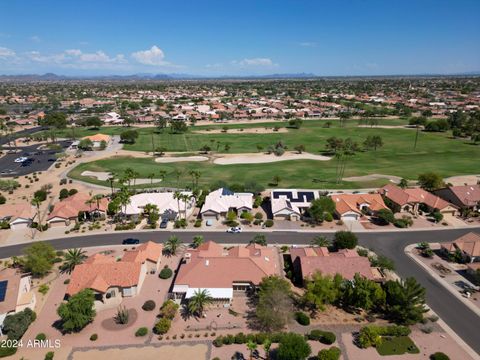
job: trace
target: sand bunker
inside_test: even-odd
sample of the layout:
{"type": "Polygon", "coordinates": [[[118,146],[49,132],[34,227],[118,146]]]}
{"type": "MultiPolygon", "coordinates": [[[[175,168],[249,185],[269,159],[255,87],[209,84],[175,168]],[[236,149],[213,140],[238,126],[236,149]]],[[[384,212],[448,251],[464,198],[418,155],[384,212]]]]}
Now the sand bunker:
{"type": "Polygon", "coordinates": [[[157,347],[151,346],[139,347],[117,348],[102,350],[74,351],[72,358],[75,360],[102,360],[108,358],[119,360],[126,360],[138,358],[145,360],[170,359],[205,359],[207,354],[207,345],[203,344],[197,344],[192,346],[182,345],[162,345],[157,347]]]}
{"type": "MultiPolygon", "coordinates": [[[[89,171],[85,171],[81,173],[81,176],[92,177],[97,179],[98,180],[102,181],[106,181],[110,178],[110,173],[108,172],[99,172],[89,171]]],[[[138,185],[144,184],[157,183],[162,181],[162,179],[137,178],[136,180],[135,178],[135,184],[138,185]]],[[[133,179],[132,182],[133,184],[133,179]]]]}
{"type": "Polygon", "coordinates": [[[286,153],[281,156],[277,156],[273,154],[255,153],[251,153],[247,154],[238,154],[226,155],[222,157],[217,158],[212,162],[219,165],[246,164],[267,163],[283,161],[294,160],[312,160],[327,161],[331,159],[330,157],[320,155],[316,155],[308,153],[304,153],[300,154],[296,153],[286,153]]]}
{"type": "Polygon", "coordinates": [[[379,180],[380,179],[387,179],[394,183],[399,183],[402,178],[397,176],[386,175],[382,174],[369,174],[371,175],[359,176],[343,178],[343,180],[348,181],[355,182],[379,180]]]}
{"type": "Polygon", "coordinates": [[[186,162],[193,161],[207,161],[209,157],[203,156],[180,156],[176,157],[159,157],[155,159],[155,162],[162,163],[186,162]]]}
{"type": "Polygon", "coordinates": [[[284,128],[280,128],[276,131],[272,128],[244,128],[242,129],[230,129],[229,128],[227,132],[225,132],[221,129],[203,130],[199,130],[193,131],[194,133],[205,134],[221,134],[219,133],[226,134],[256,134],[279,133],[284,133],[288,132],[288,129],[284,128]]]}

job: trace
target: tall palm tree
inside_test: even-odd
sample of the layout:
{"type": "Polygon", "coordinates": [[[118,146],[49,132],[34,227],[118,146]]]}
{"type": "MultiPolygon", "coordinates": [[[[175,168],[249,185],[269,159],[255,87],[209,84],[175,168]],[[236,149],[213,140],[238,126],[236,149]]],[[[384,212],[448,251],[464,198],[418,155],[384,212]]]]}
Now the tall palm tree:
{"type": "Polygon", "coordinates": [[[75,266],[81,264],[87,258],[86,253],[83,249],[79,248],[75,248],[73,249],[69,249],[65,254],[65,261],[63,265],[63,269],[69,274],[74,270],[75,266]]]}
{"type": "Polygon", "coordinates": [[[127,188],[124,186],[123,186],[118,193],[117,196],[119,200],[119,202],[123,209],[123,212],[122,210],[124,217],[122,218],[125,218],[126,214],[126,208],[129,203],[130,205],[130,194],[128,188],[127,188]]]}
{"type": "Polygon", "coordinates": [[[150,173],[148,176],[148,178],[150,179],[150,183],[152,189],[153,187],[153,178],[155,177],[155,173],[150,173]]]}
{"type": "Polygon", "coordinates": [[[133,185],[135,192],[136,181],[140,174],[138,172],[134,171],[133,171],[132,175],[133,181],[133,185]]]}
{"type": "Polygon", "coordinates": [[[177,180],[177,189],[179,186],[180,177],[184,174],[182,173],[184,172],[179,169],[175,169],[174,172],[175,176],[177,180]]]}
{"type": "Polygon", "coordinates": [[[38,224],[37,228],[42,232],[41,216],[40,211],[40,205],[42,201],[38,198],[36,197],[32,199],[32,204],[36,207],[37,211],[37,217],[38,219],[37,224],[38,224]]]}
{"type": "Polygon", "coordinates": [[[198,316],[202,316],[204,311],[204,308],[208,305],[212,303],[213,299],[210,295],[209,291],[206,289],[197,289],[194,293],[194,295],[189,299],[188,304],[188,308],[189,312],[193,314],[197,314],[198,316]]]}
{"type": "Polygon", "coordinates": [[[167,171],[163,170],[160,170],[159,172],[159,176],[162,181],[163,183],[167,174],[167,171]]]}
{"type": "Polygon", "coordinates": [[[184,202],[184,218],[186,221],[187,217],[186,218],[187,211],[187,203],[192,197],[192,195],[188,194],[183,194],[182,193],[181,198],[184,202]]]}
{"type": "Polygon", "coordinates": [[[180,200],[182,200],[182,193],[179,191],[175,191],[173,197],[176,201],[177,199],[177,204],[178,214],[180,217],[180,200]]]}
{"type": "Polygon", "coordinates": [[[176,255],[181,245],[180,240],[177,236],[173,235],[172,234],[166,241],[164,245],[164,248],[167,253],[171,255],[176,255]]]}
{"type": "Polygon", "coordinates": [[[128,187],[132,186],[131,185],[131,180],[133,179],[134,173],[133,169],[129,168],[128,167],[125,171],[124,176],[125,179],[128,183],[128,187]]]}
{"type": "Polygon", "coordinates": [[[255,349],[256,351],[257,345],[257,343],[252,341],[253,340],[249,340],[246,345],[248,350],[250,351],[250,360],[254,359],[253,358],[253,353],[255,349]]]}
{"type": "Polygon", "coordinates": [[[204,237],[201,235],[197,235],[193,237],[192,247],[194,248],[198,248],[204,241],[204,237]]]}
{"type": "Polygon", "coordinates": [[[118,180],[117,176],[114,172],[110,173],[108,178],[107,180],[109,181],[111,189],[111,194],[113,198],[114,188],[114,184],[116,180],[118,180]]]}
{"type": "Polygon", "coordinates": [[[158,206],[154,204],[149,203],[144,206],[144,211],[147,216],[151,215],[149,214],[155,211],[158,211],[158,206]]]}

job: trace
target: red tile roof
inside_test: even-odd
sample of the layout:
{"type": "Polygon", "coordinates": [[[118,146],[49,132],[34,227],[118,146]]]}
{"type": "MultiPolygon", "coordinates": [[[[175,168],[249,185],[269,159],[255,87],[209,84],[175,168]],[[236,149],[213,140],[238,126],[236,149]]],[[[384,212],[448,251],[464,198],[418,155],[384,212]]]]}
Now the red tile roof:
{"type": "Polygon", "coordinates": [[[140,245],[134,250],[126,251],[122,257],[122,261],[133,262],[138,262],[142,263],[148,260],[149,261],[156,263],[161,256],[162,255],[163,245],[150,241],[147,242],[140,245]]]}
{"type": "Polygon", "coordinates": [[[47,220],[57,217],[67,219],[77,218],[79,211],[94,211],[98,210],[104,212],[106,211],[108,206],[108,202],[107,198],[103,198],[99,200],[99,205],[97,208],[97,202],[93,201],[91,205],[86,203],[92,198],[89,194],[79,192],[57,203],[54,207],[53,211],[49,215],[47,220]]]}
{"type": "Polygon", "coordinates": [[[341,215],[351,211],[361,214],[360,207],[363,204],[368,204],[368,206],[372,211],[376,211],[387,208],[380,194],[337,194],[335,195],[331,195],[332,200],[335,202],[336,207],[336,211],[341,215]]]}
{"type": "Polygon", "coordinates": [[[470,232],[462,236],[452,242],[442,244],[442,247],[446,249],[451,252],[455,251],[457,248],[472,257],[480,257],[480,234],[474,233],[475,232],[470,232]]]}

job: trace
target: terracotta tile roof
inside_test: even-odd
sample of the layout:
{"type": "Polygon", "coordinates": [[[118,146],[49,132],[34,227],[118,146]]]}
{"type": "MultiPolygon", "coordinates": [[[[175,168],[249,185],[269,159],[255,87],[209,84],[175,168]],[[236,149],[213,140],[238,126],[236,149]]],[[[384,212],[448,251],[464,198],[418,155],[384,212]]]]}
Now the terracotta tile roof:
{"type": "Polygon", "coordinates": [[[150,241],[142,244],[138,246],[135,250],[127,251],[123,254],[122,261],[131,262],[138,262],[142,263],[147,260],[156,263],[161,256],[162,255],[163,245],[150,241]]]}
{"type": "Polygon", "coordinates": [[[245,247],[237,246],[227,250],[212,241],[203,244],[197,249],[189,251],[190,259],[180,267],[175,283],[177,285],[187,285],[192,288],[228,288],[232,287],[233,282],[248,282],[258,285],[261,281],[263,277],[278,274],[280,270],[277,261],[277,255],[274,249],[252,244],[245,247]]]}
{"type": "Polygon", "coordinates": [[[96,254],[86,260],[83,264],[77,265],[72,273],[66,292],[69,295],[73,295],[85,289],[89,288],[102,293],[106,292],[108,288],[116,286],[124,288],[132,287],[137,285],[140,277],[142,264],[137,262],[133,262],[117,261],[112,257],[96,254]],[[108,261],[108,258],[113,259],[108,261]]]}
{"type": "Polygon", "coordinates": [[[92,198],[89,194],[79,192],[55,204],[53,211],[48,216],[47,220],[57,217],[67,219],[77,218],[79,211],[94,211],[98,210],[104,212],[107,210],[108,204],[108,199],[104,198],[100,199],[98,209],[97,206],[97,202],[95,201],[90,205],[86,203],[92,198]]]}
{"type": "Polygon", "coordinates": [[[0,314],[7,313],[11,311],[15,311],[17,304],[21,275],[14,269],[9,268],[5,268],[0,271],[0,281],[8,281],[7,285],[6,290],[4,301],[0,302],[0,314]]]}
{"type": "Polygon", "coordinates": [[[34,207],[30,204],[26,203],[22,203],[18,204],[6,204],[0,206],[0,220],[7,217],[11,217],[10,221],[20,218],[33,219],[36,214],[34,207]]]}
{"type": "Polygon", "coordinates": [[[82,139],[89,139],[93,142],[98,142],[105,141],[108,143],[110,140],[111,139],[109,135],[101,134],[99,133],[97,134],[83,137],[82,139]]]}
{"type": "Polygon", "coordinates": [[[480,185],[476,185],[456,186],[449,187],[449,188],[465,206],[474,206],[480,202],[480,185]]]}
{"type": "Polygon", "coordinates": [[[372,211],[376,211],[387,208],[380,194],[337,194],[335,195],[331,195],[332,200],[336,203],[336,210],[339,214],[343,214],[352,211],[361,214],[360,206],[366,203],[372,211]]]}
{"type": "Polygon", "coordinates": [[[302,274],[304,278],[309,277],[316,272],[320,272],[325,275],[332,275],[339,274],[346,279],[353,279],[354,275],[357,273],[369,279],[376,279],[374,272],[370,265],[368,258],[359,256],[355,250],[342,250],[338,252],[329,253],[326,248],[317,248],[291,248],[290,253],[293,261],[299,258],[302,274]]]}
{"type": "Polygon", "coordinates": [[[419,201],[417,198],[412,196],[406,192],[401,188],[393,184],[388,184],[379,190],[380,193],[397,204],[401,206],[411,203],[418,203],[419,201]]]}
{"type": "Polygon", "coordinates": [[[474,233],[475,232],[470,232],[462,236],[452,242],[442,244],[442,247],[446,249],[451,252],[455,251],[457,248],[472,257],[480,257],[480,234],[474,233]]]}
{"type": "Polygon", "coordinates": [[[418,200],[418,202],[423,203],[434,209],[441,210],[449,206],[454,207],[455,206],[435,195],[428,192],[423,189],[420,188],[404,189],[404,191],[410,196],[418,200]]]}

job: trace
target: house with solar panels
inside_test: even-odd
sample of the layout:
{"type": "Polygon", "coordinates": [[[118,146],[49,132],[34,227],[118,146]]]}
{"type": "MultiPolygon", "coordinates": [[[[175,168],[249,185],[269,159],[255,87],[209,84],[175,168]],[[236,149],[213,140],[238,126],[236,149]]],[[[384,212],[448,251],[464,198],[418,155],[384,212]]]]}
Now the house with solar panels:
{"type": "Polygon", "coordinates": [[[297,221],[301,219],[304,213],[310,206],[312,201],[319,197],[319,192],[315,190],[278,189],[277,189],[271,191],[271,204],[273,219],[278,220],[284,220],[297,221]]]}
{"type": "Polygon", "coordinates": [[[31,276],[27,274],[20,274],[16,269],[6,268],[1,270],[0,271],[0,336],[1,334],[1,328],[6,317],[11,314],[25,310],[26,308],[35,309],[36,301],[36,297],[31,287],[31,276]]]}
{"type": "Polygon", "coordinates": [[[236,193],[225,188],[221,188],[209,193],[206,197],[200,213],[203,219],[208,220],[217,220],[225,216],[230,211],[234,211],[239,216],[244,212],[250,212],[253,207],[253,193],[236,193]]]}

